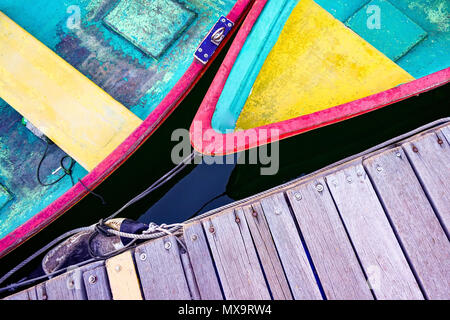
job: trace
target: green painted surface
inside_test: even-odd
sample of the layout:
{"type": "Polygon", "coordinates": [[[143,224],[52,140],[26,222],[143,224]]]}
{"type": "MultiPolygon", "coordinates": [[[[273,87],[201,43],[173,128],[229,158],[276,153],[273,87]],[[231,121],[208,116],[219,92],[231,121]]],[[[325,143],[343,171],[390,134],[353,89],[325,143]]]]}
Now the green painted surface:
{"type": "Polygon", "coordinates": [[[395,61],[399,59],[427,36],[427,32],[399,10],[392,5],[388,1],[382,0],[373,0],[366,5],[354,14],[350,19],[346,21],[346,25],[384,54],[392,60],[395,61]]]}
{"type": "Polygon", "coordinates": [[[172,0],[137,0],[135,1],[121,0],[115,8],[103,19],[105,23],[139,48],[149,54],[156,58],[163,54],[164,52],[181,34],[192,22],[196,18],[196,13],[188,9],[182,4],[172,0]]]}

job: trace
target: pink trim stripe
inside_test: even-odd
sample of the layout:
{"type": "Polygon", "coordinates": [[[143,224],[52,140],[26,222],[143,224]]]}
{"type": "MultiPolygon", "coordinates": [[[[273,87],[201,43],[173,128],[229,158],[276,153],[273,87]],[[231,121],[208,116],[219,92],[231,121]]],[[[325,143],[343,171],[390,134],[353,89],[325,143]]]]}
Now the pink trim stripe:
{"type": "Polygon", "coordinates": [[[207,155],[223,155],[238,152],[289,137],[317,128],[357,116],[383,107],[446,84],[450,81],[450,67],[422,78],[370,96],[341,105],[299,117],[251,129],[225,134],[219,133],[212,128],[211,121],[217,104],[223,89],[234,64],[250,32],[265,5],[268,0],[256,0],[237,35],[223,63],[215,77],[198,111],[190,128],[190,135],[191,143],[195,150],[207,155]]]}
{"type": "MultiPolygon", "coordinates": [[[[174,110],[180,103],[204,73],[217,55],[235,31],[238,25],[243,18],[250,5],[253,0],[238,0],[229,13],[228,12],[227,18],[235,22],[237,26],[230,33],[210,60],[206,66],[193,59],[194,61],[182,77],[163,100],[156,108],[130,136],[93,170],[82,179],[83,184],[93,189],[97,186],[111,174],[139,148],[155,131],[174,110]]],[[[82,199],[88,193],[81,183],[78,183],[60,197],[32,218],[12,232],[0,240],[0,257],[4,256],[25,241],[47,226],[82,199]]]]}

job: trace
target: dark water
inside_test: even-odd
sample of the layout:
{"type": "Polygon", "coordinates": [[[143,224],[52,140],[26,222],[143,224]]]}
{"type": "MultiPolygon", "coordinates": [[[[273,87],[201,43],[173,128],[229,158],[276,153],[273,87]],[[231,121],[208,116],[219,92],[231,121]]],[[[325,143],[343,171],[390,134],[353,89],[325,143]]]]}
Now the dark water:
{"type": "MultiPolygon", "coordinates": [[[[309,173],[348,156],[362,151],[382,142],[435,120],[450,116],[449,85],[365,115],[281,141],[280,146],[280,169],[276,176],[260,176],[260,165],[190,165],[180,174],[166,185],[126,210],[121,216],[147,222],[166,223],[181,222],[195,215],[254,194],[309,173]]],[[[175,128],[188,128],[225,54],[225,49],[199,83],[178,108],[147,142],[121,167],[95,190],[105,198],[107,205],[103,205],[96,197],[89,195],[55,222],[13,252],[1,259],[0,274],[4,274],[9,269],[54,238],[66,231],[97,222],[100,218],[108,216],[172,168],[171,151],[176,142],[171,141],[171,134],[175,128]]],[[[16,280],[24,276],[39,265],[38,261],[17,275],[16,280]]]]}

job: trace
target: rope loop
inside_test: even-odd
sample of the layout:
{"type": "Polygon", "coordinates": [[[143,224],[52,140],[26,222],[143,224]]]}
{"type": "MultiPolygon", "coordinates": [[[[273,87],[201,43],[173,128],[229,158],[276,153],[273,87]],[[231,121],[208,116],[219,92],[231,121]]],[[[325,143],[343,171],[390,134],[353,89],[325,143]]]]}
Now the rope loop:
{"type": "Polygon", "coordinates": [[[69,156],[68,155],[64,156],[60,159],[60,167],[64,173],[64,174],[61,175],[56,179],[49,183],[46,183],[41,180],[40,173],[41,167],[48,154],[50,145],[49,141],[46,140],[46,146],[43,154],[38,164],[38,166],[36,172],[37,180],[39,184],[45,187],[54,185],[55,184],[62,180],[64,177],[69,176],[71,181],[72,185],[74,185],[74,180],[72,175],[73,173],[73,168],[75,164],[75,160],[69,156]],[[65,165],[65,161],[66,159],[70,159],[68,166],[65,165]]]}
{"type": "Polygon", "coordinates": [[[102,217],[97,224],[95,224],[95,230],[97,233],[107,237],[111,237],[113,235],[109,232],[110,228],[105,223],[104,219],[102,217]]]}

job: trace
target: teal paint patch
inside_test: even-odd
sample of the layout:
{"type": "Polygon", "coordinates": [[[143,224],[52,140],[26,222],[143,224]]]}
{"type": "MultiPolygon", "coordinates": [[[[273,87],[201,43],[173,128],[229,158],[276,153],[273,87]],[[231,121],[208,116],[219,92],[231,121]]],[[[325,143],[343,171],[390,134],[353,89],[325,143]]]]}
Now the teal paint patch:
{"type": "Polygon", "coordinates": [[[428,32],[428,37],[416,46],[406,55],[397,61],[398,65],[406,70],[413,76],[417,78],[423,77],[446,68],[450,67],[450,1],[446,0],[397,0],[391,3],[417,23],[428,32]]]}
{"type": "Polygon", "coordinates": [[[391,3],[417,23],[429,33],[446,32],[450,32],[450,1],[446,0],[396,0],[391,3]]]}
{"type": "MultiPolygon", "coordinates": [[[[429,34],[421,41],[417,43],[404,55],[395,62],[415,78],[420,78],[444,69],[450,67],[450,33],[450,1],[446,0],[396,0],[389,3],[396,8],[404,15],[429,34]]],[[[314,1],[320,5],[340,21],[345,22],[353,15],[363,7],[367,5],[371,0],[316,0],[314,1]]],[[[351,28],[360,29],[367,25],[367,21],[361,21],[362,24],[358,26],[355,25],[351,28]]],[[[383,13],[381,10],[381,23],[383,23],[383,13]]]]}
{"type": "Polygon", "coordinates": [[[353,15],[357,11],[371,0],[315,0],[315,2],[330,13],[337,19],[341,21],[345,21],[353,15]]]}
{"type": "Polygon", "coordinates": [[[427,32],[390,3],[385,0],[373,0],[355,13],[345,24],[372,45],[392,60],[395,61],[399,59],[427,36],[427,32]]]}
{"type": "Polygon", "coordinates": [[[212,125],[213,129],[219,132],[224,133],[234,130],[237,120],[250,93],[254,82],[268,55],[275,44],[286,22],[295,6],[299,0],[269,0],[253,28],[238,57],[228,78],[225,86],[217,104],[212,120],[212,125]]]}
{"type": "Polygon", "coordinates": [[[5,186],[3,186],[0,182],[0,209],[2,209],[12,198],[12,196],[8,191],[5,186]]]}
{"type": "Polygon", "coordinates": [[[190,10],[183,5],[173,0],[121,0],[117,5],[103,20],[106,24],[140,49],[155,58],[161,56],[165,51],[182,33],[192,22],[196,18],[196,13],[190,10]]]}
{"type": "Polygon", "coordinates": [[[444,69],[450,67],[450,35],[448,31],[447,33],[437,33],[427,37],[426,39],[416,46],[406,55],[397,61],[396,63],[416,78],[420,78],[444,69]]]}
{"type": "Polygon", "coordinates": [[[31,2],[27,0],[0,0],[0,10],[35,37],[40,41],[46,44],[48,47],[53,48],[57,45],[60,39],[57,35],[58,30],[62,30],[67,31],[66,21],[71,16],[66,12],[71,3],[66,0],[61,1],[51,0],[35,0],[31,2]]]}

